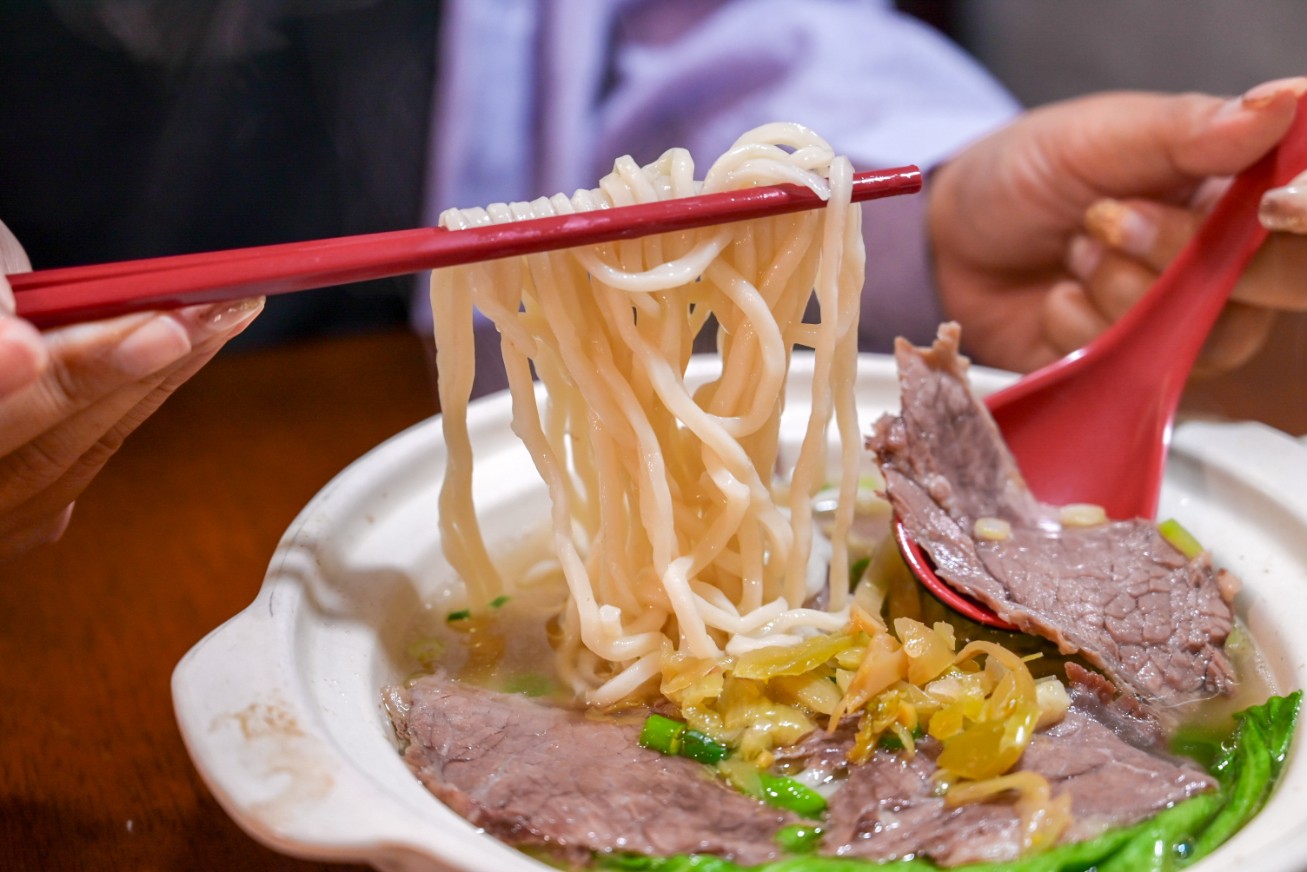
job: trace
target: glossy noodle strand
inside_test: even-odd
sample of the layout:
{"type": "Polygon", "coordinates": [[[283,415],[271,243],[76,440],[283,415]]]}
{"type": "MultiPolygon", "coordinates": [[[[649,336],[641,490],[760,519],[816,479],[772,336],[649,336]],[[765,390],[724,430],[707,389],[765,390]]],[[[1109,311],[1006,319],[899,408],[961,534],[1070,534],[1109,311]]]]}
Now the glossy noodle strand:
{"type": "Polygon", "coordinates": [[[596,189],[536,201],[446,212],[441,223],[452,229],[783,182],[806,186],[829,200],[825,210],[436,271],[432,278],[440,397],[449,462],[439,504],[444,551],[478,604],[504,589],[480,534],[472,501],[472,447],[465,418],[473,371],[473,306],[500,330],[516,431],[550,492],[553,555],[565,579],[569,598],[558,620],[559,673],[594,705],[611,705],[647,691],[673,653],[711,660],[763,646],[793,644],[816,631],[834,631],[848,623],[847,540],[863,445],[852,394],[864,259],[859,211],[850,201],[852,170],[822,139],[798,125],[775,123],[746,134],[697,183],[689,153],[673,149],[644,168],[623,157],[596,189]],[[780,458],[780,424],[790,358],[804,347],[813,357],[812,407],[796,458],[780,458]],[[713,330],[721,372],[706,384],[687,384],[685,374],[696,339],[706,327],[713,330]],[[811,496],[832,485],[842,496],[830,546],[817,550],[811,496]],[[840,445],[833,481],[826,451],[832,422],[840,445]],[[774,475],[792,464],[791,480],[778,486],[774,475]]]}

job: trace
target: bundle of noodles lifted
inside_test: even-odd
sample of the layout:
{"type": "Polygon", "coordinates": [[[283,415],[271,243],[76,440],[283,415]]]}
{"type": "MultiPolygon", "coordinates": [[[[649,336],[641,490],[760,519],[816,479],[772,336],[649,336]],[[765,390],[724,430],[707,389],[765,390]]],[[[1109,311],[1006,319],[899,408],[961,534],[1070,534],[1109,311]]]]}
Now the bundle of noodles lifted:
{"type": "MultiPolygon", "coordinates": [[[[897,507],[949,533],[940,541],[974,558],[987,584],[1022,579],[1012,610],[1031,634],[1000,633],[963,621],[920,593],[885,534],[890,510],[854,405],[864,254],[850,166],[813,133],[794,125],[770,125],[747,134],[697,182],[689,155],[673,150],[645,168],[623,158],[595,192],[445,215],[450,228],[782,182],[804,184],[827,200],[825,210],[441,271],[432,280],[447,465],[440,503],[441,546],[466,587],[466,603],[413,631],[411,680],[383,692],[409,767],[434,794],[485,832],[553,864],[638,869],[773,869],[918,868],[972,864],[1050,870],[1177,868],[1211,851],[1258,809],[1281,766],[1298,699],[1274,697],[1230,603],[1235,587],[1190,540],[1132,521],[1114,552],[1110,529],[1040,590],[1039,573],[992,561],[994,535],[967,510],[1030,500],[983,406],[970,394],[952,326],[929,351],[900,346],[904,415],[881,420],[871,437],[897,507]],[[553,512],[524,554],[488,554],[471,500],[473,447],[467,429],[474,307],[497,324],[510,383],[513,425],[547,486],[553,512]],[[1084,615],[1040,608],[1063,588],[1092,576],[1103,607],[1127,612],[1084,628],[1084,615]],[[781,422],[793,356],[804,355],[812,401],[799,437],[782,439],[781,422]],[[693,348],[713,337],[719,366],[705,382],[686,383],[693,348]],[[1113,574],[1114,553],[1148,545],[1123,578],[1113,574]],[[1157,609],[1168,632],[1150,633],[1147,610],[1157,609]],[[1127,640],[1112,637],[1113,626],[1145,627],[1127,640]]],[[[1040,528],[1045,537],[1083,535],[1084,513],[1040,528]]]]}

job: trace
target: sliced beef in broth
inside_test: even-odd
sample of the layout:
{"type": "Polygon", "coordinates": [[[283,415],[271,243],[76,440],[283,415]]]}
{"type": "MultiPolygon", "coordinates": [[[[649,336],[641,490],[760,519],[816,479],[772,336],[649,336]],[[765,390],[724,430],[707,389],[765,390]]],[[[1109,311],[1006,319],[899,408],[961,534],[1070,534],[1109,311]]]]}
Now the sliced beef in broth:
{"type": "Polygon", "coordinates": [[[970,391],[955,325],[945,325],[933,347],[919,350],[901,341],[897,348],[903,413],[878,420],[869,442],[883,467],[890,501],[911,535],[931,555],[940,576],[957,589],[990,606],[1004,621],[1055,642],[1063,653],[1079,655],[1159,712],[1179,703],[1228,693],[1234,681],[1233,668],[1222,647],[1232,627],[1232,579],[1214,570],[1206,555],[1188,561],[1145,520],[1114,521],[1087,527],[1059,526],[1056,509],[1040,504],[1028,491],[986,408],[970,391]],[[1010,522],[1011,535],[996,540],[972,535],[977,520],[992,517],[1010,522]]]}
{"type": "Polygon", "coordinates": [[[489,691],[436,674],[419,680],[390,705],[400,738],[408,742],[404,759],[431,792],[478,827],[514,846],[544,849],[562,861],[585,864],[593,853],[614,850],[660,855],[707,853],[722,855],[747,866],[776,857],[775,831],[795,818],[728,788],[704,766],[684,758],[663,756],[638,745],[639,724],[588,716],[582,712],[539,703],[525,697],[489,691]]]}

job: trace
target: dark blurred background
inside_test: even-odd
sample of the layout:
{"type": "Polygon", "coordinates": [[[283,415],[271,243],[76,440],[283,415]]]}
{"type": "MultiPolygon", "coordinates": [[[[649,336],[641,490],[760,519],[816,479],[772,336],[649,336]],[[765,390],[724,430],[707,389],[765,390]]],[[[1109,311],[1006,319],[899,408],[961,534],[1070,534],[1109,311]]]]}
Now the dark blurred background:
{"type": "MultiPolygon", "coordinates": [[[[37,269],[408,228],[419,223],[440,3],[429,0],[292,0],[226,4],[209,0],[6,0],[0,4],[0,219],[10,225],[37,269]]],[[[414,279],[402,278],[277,298],[239,341],[246,345],[403,324],[414,279]]]]}
{"type": "MultiPolygon", "coordinates": [[[[0,4],[0,213],[41,268],[405,228],[419,223],[440,3],[432,0],[275,0],[228,5],[210,0],[12,0],[0,4]]],[[[1082,3],[1053,0],[899,0],[897,6],[935,26],[975,55],[1026,105],[1114,87],[1237,93],[1260,81],[1305,70],[1301,39],[1307,32],[1307,3],[1302,0],[1098,0],[1082,3]]],[[[267,311],[239,341],[245,345],[403,324],[414,279],[399,279],[271,300],[267,311]]]]}
{"type": "Polygon", "coordinates": [[[1307,50],[1302,39],[1307,32],[1307,4],[1296,0],[1146,0],[1096,0],[1090,3],[1055,0],[953,0],[951,18],[957,38],[1028,106],[1096,90],[1132,88],[1238,94],[1263,80],[1307,73],[1307,50]]]}

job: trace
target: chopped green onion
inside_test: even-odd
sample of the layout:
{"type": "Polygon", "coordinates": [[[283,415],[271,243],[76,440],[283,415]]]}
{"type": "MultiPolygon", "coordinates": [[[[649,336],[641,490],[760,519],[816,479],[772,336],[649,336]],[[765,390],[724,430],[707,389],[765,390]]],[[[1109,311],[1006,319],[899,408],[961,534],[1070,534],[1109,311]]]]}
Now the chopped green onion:
{"type": "Polygon", "coordinates": [[[796,823],[781,828],[775,835],[775,840],[780,847],[791,854],[809,853],[815,849],[824,832],[823,827],[802,823],[796,823]]]}
{"type": "Polygon", "coordinates": [[[826,810],[827,805],[825,797],[792,778],[764,772],[760,773],[764,801],[775,807],[790,810],[805,817],[816,817],[826,810]]]}
{"type": "Polygon", "coordinates": [[[1158,531],[1166,541],[1187,558],[1191,560],[1197,557],[1205,550],[1195,537],[1175,519],[1169,519],[1158,524],[1158,531]]]}
{"type": "Polygon", "coordinates": [[[453,611],[448,614],[446,618],[447,622],[452,622],[465,620],[471,617],[471,611],[468,609],[463,609],[461,610],[453,611]]]}
{"type": "Polygon", "coordinates": [[[650,714],[644,723],[638,741],[641,746],[668,755],[679,755],[681,748],[681,735],[686,729],[686,724],[657,714],[650,714]]]}
{"type": "Polygon", "coordinates": [[[718,763],[728,755],[729,751],[727,746],[713,739],[709,736],[697,730],[691,729],[686,729],[681,737],[680,755],[701,763],[712,765],[718,763]]]}
{"type": "Polygon", "coordinates": [[[489,606],[492,609],[498,609],[507,603],[510,598],[508,595],[500,595],[490,601],[489,606]]]}
{"type": "Polygon", "coordinates": [[[700,731],[688,728],[686,724],[658,714],[650,714],[644,723],[638,741],[641,746],[668,755],[676,755],[711,765],[718,763],[729,754],[729,748],[700,731]]]}

